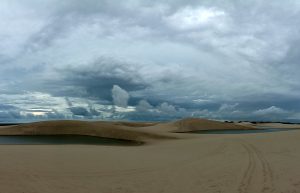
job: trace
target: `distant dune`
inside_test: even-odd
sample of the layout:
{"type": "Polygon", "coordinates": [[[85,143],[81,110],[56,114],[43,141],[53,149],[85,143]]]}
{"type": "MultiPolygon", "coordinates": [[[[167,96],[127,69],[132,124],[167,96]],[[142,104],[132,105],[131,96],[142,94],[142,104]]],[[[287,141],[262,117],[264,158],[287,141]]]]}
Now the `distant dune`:
{"type": "Polygon", "coordinates": [[[250,127],[239,125],[232,123],[227,123],[202,119],[189,119],[185,119],[174,122],[163,123],[135,122],[117,122],[99,121],[95,122],[79,121],[47,121],[16,125],[1,127],[0,135],[62,135],[66,134],[81,135],[86,135],[110,138],[132,140],[145,142],[154,141],[152,140],[171,139],[178,138],[178,136],[171,133],[180,132],[186,132],[199,130],[220,129],[254,129],[250,127]]]}
{"type": "Polygon", "coordinates": [[[272,122],[259,122],[255,123],[251,122],[241,122],[243,123],[239,123],[242,125],[254,127],[258,127],[271,128],[281,128],[292,129],[296,129],[300,128],[300,124],[298,123],[288,123],[272,122]]]}
{"type": "Polygon", "coordinates": [[[180,121],[175,122],[175,124],[177,128],[175,131],[176,132],[187,132],[191,131],[208,130],[231,130],[256,129],[256,128],[249,126],[240,125],[233,123],[227,123],[218,121],[214,121],[205,119],[191,118],[187,118],[189,119],[178,120],[180,121]]]}

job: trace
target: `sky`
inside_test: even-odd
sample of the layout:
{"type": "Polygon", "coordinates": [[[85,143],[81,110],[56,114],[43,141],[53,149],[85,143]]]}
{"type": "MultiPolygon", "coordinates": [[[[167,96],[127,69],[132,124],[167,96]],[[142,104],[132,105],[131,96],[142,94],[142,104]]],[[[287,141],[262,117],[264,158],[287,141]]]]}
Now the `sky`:
{"type": "Polygon", "coordinates": [[[114,0],[25,0],[0,0],[0,122],[26,122],[42,120],[70,119],[156,121],[172,120],[188,117],[195,117],[222,120],[239,120],[284,121],[300,122],[300,19],[300,0],[275,0],[271,1],[251,0],[168,0],[161,1],[129,0],[124,1],[114,0]]]}

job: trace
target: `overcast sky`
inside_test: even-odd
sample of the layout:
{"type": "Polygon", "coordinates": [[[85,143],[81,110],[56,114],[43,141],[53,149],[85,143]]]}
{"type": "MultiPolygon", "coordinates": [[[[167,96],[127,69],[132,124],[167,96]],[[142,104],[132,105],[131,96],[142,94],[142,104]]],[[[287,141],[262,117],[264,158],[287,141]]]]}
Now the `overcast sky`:
{"type": "Polygon", "coordinates": [[[63,0],[0,0],[0,122],[19,122],[46,119],[91,119],[158,120],[168,120],[186,117],[199,117],[224,120],[263,120],[300,121],[300,8],[300,0],[274,0],[270,1],[252,0],[197,0],[167,0],[163,1],[153,0],[149,1],[135,0],[63,0]]]}

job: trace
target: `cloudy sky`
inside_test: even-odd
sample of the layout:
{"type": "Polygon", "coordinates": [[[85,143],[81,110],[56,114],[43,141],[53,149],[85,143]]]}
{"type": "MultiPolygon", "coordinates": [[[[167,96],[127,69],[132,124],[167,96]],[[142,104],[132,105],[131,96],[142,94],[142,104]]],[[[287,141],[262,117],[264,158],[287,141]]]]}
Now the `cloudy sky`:
{"type": "Polygon", "coordinates": [[[199,117],[224,120],[263,120],[300,121],[300,10],[300,0],[276,0],[272,1],[250,0],[170,0],[160,1],[128,0],[124,1],[114,0],[63,0],[0,0],[0,122],[19,122],[49,119],[160,120],[170,120],[185,117],[199,117]]]}

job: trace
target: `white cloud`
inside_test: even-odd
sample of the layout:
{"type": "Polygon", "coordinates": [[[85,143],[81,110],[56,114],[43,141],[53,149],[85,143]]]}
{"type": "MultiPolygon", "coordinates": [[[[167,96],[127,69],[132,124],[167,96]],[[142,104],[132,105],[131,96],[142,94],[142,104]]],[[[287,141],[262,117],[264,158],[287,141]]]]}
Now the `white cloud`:
{"type": "Polygon", "coordinates": [[[176,114],[177,112],[176,108],[172,105],[171,105],[166,102],[164,102],[158,106],[157,109],[161,112],[169,114],[173,115],[171,114],[176,114]]]}
{"type": "Polygon", "coordinates": [[[127,107],[129,98],[129,96],[128,92],[117,85],[114,85],[112,89],[112,96],[114,105],[121,107],[127,107]]]}
{"type": "Polygon", "coordinates": [[[140,100],[137,106],[136,105],[136,110],[138,111],[145,112],[150,110],[154,108],[153,107],[147,100],[140,100]]]}
{"type": "Polygon", "coordinates": [[[289,112],[287,111],[275,106],[271,106],[271,107],[263,109],[261,109],[254,111],[254,114],[257,115],[265,116],[268,115],[283,115],[289,112]]]}
{"type": "Polygon", "coordinates": [[[199,7],[195,8],[190,7],[186,7],[184,8],[179,10],[173,14],[165,18],[165,20],[168,24],[176,29],[185,30],[189,30],[201,27],[201,26],[210,25],[216,25],[214,26],[222,25],[221,22],[223,22],[219,19],[226,16],[226,14],[224,11],[214,8],[199,7]]]}

